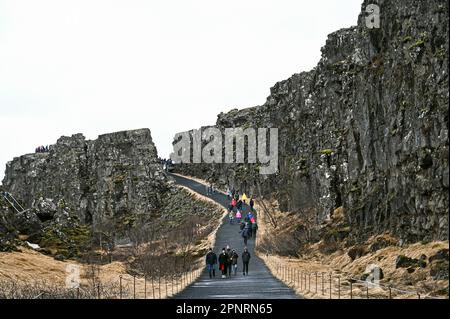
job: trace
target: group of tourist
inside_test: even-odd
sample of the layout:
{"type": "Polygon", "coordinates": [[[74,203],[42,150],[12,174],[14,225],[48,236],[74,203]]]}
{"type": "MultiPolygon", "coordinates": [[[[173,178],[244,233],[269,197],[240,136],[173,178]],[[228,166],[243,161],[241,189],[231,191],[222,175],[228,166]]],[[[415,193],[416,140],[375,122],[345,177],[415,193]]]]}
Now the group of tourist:
{"type": "Polygon", "coordinates": [[[210,184],[206,186],[206,191],[207,195],[212,195],[216,193],[216,190],[213,184],[210,184]]]}
{"type": "Polygon", "coordinates": [[[243,207],[248,199],[247,195],[244,193],[240,199],[239,192],[234,193],[234,195],[232,190],[229,194],[233,194],[232,199],[228,207],[229,221],[230,225],[234,224],[235,220],[240,226],[240,233],[244,240],[244,245],[248,245],[247,244],[248,239],[252,238],[256,238],[256,233],[258,226],[256,219],[254,215],[254,201],[251,197],[249,203],[250,211],[243,218],[243,207]]]}
{"type": "MultiPolygon", "coordinates": [[[[227,247],[222,249],[222,250],[218,257],[210,247],[206,257],[206,263],[210,279],[216,276],[216,270],[215,268],[218,263],[219,269],[222,273],[221,278],[230,278],[232,275],[237,276],[238,263],[239,255],[235,249],[231,249],[227,244],[227,247]]],[[[246,246],[241,256],[243,265],[243,274],[244,276],[248,275],[249,262],[251,257],[246,246]]]]}
{"type": "Polygon", "coordinates": [[[40,146],[35,149],[35,152],[38,153],[44,153],[49,152],[49,149],[48,144],[47,146],[43,147],[45,146],[40,146]]]}
{"type": "Polygon", "coordinates": [[[173,170],[174,164],[172,160],[173,159],[165,159],[159,158],[159,160],[161,164],[163,167],[164,171],[168,172],[173,170]]]}
{"type": "MultiPolygon", "coordinates": [[[[228,207],[229,224],[232,225],[236,223],[240,225],[240,229],[239,232],[243,238],[244,242],[244,249],[241,256],[243,268],[242,271],[244,276],[248,275],[249,262],[251,257],[247,246],[248,239],[252,238],[256,238],[256,234],[258,227],[255,214],[253,197],[249,197],[244,193],[240,196],[240,192],[234,189],[228,188],[226,192],[228,199],[231,200],[228,207]]],[[[213,251],[211,247],[206,256],[206,263],[210,279],[211,278],[215,277],[215,268],[218,263],[219,269],[222,273],[222,278],[230,277],[237,274],[239,254],[236,249],[231,249],[230,246],[226,246],[218,256],[213,251]]],[[[215,190],[212,184],[207,186],[207,194],[209,195],[213,194],[215,190]]]]}

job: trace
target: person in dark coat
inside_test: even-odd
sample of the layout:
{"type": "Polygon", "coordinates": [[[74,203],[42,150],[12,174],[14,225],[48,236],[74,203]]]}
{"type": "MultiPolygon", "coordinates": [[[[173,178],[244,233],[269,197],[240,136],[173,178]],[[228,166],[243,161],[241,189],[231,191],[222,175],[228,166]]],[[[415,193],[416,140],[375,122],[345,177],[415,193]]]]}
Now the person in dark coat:
{"type": "Polygon", "coordinates": [[[256,220],[255,220],[253,224],[252,222],[252,234],[256,241],[256,234],[258,227],[256,220]]]}
{"type": "Polygon", "coordinates": [[[206,256],[206,263],[208,270],[209,276],[210,278],[215,277],[215,266],[217,263],[217,256],[212,250],[212,248],[209,248],[209,251],[206,256]]]}
{"type": "Polygon", "coordinates": [[[242,252],[243,269],[243,276],[248,275],[249,262],[251,257],[250,253],[248,251],[247,246],[244,250],[243,254],[242,252]]]}
{"type": "Polygon", "coordinates": [[[239,211],[242,211],[242,207],[243,203],[242,200],[239,199],[237,202],[236,207],[239,211]]]}
{"type": "Polygon", "coordinates": [[[228,256],[227,265],[227,273],[228,277],[231,277],[232,269],[233,253],[230,247],[228,245],[226,251],[228,256]]]}
{"type": "Polygon", "coordinates": [[[222,278],[226,278],[226,274],[228,265],[227,266],[229,257],[226,252],[225,248],[223,248],[221,254],[220,254],[218,259],[219,261],[219,267],[222,272],[222,278]]]}
{"type": "Polygon", "coordinates": [[[242,236],[244,239],[244,245],[247,245],[247,241],[249,236],[249,230],[251,226],[250,227],[249,222],[245,222],[245,225],[243,230],[242,231],[242,236]]]}
{"type": "Polygon", "coordinates": [[[250,211],[254,211],[254,202],[253,198],[251,198],[249,203],[250,207],[250,211]]]}
{"type": "Polygon", "coordinates": [[[232,266],[234,273],[235,277],[237,274],[237,268],[238,260],[239,256],[235,250],[233,250],[232,259],[232,266]]]}

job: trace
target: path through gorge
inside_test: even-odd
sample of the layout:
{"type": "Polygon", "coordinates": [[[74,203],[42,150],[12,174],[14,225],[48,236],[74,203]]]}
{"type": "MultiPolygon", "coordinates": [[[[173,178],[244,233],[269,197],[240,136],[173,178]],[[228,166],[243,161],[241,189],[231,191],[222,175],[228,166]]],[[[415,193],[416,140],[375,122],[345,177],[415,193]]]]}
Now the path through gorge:
{"type": "MultiPolygon", "coordinates": [[[[248,276],[243,276],[242,271],[242,254],[244,247],[243,239],[239,232],[239,224],[230,225],[227,217],[225,217],[217,232],[215,247],[213,247],[214,252],[219,255],[222,249],[228,245],[237,251],[239,255],[237,275],[223,280],[216,266],[216,277],[210,280],[206,267],[201,276],[192,284],[187,287],[181,292],[175,296],[175,298],[188,299],[293,299],[299,298],[294,291],[272,275],[268,268],[261,259],[257,257],[254,251],[255,245],[255,238],[249,239],[247,246],[251,255],[248,276]]],[[[202,195],[210,198],[221,205],[227,208],[229,201],[226,195],[220,193],[216,193],[212,195],[206,195],[206,189],[205,185],[188,178],[175,175],[171,175],[175,180],[177,184],[187,187],[193,191],[202,195]]],[[[244,207],[244,213],[248,212],[249,206],[244,207]]]]}

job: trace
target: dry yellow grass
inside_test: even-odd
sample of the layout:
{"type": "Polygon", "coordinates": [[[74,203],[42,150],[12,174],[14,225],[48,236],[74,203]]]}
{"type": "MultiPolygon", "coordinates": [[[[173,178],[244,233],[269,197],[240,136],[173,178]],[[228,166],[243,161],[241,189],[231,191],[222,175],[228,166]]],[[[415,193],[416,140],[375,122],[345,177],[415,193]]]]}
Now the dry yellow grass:
{"type": "MultiPolygon", "coordinates": [[[[400,255],[418,259],[423,254],[429,257],[435,254],[440,250],[449,248],[449,241],[442,242],[418,243],[401,247],[397,246],[390,246],[368,254],[352,261],[348,254],[348,249],[341,249],[332,254],[322,254],[319,250],[320,243],[308,246],[305,254],[300,258],[289,258],[258,252],[259,256],[264,260],[274,275],[295,289],[299,295],[309,298],[329,298],[329,277],[324,289],[326,294],[322,296],[321,281],[321,273],[333,273],[332,284],[332,292],[333,298],[337,298],[337,277],[341,276],[341,283],[348,284],[345,278],[351,278],[360,279],[367,266],[371,264],[375,264],[382,268],[385,278],[380,281],[381,286],[390,286],[403,291],[391,290],[393,298],[418,298],[417,291],[422,297],[429,296],[431,292],[448,289],[448,280],[433,280],[430,275],[430,267],[418,268],[411,274],[404,268],[395,269],[396,258],[400,255]],[[312,291],[300,284],[298,276],[300,272],[304,274],[311,273],[313,284],[312,291]],[[319,293],[315,293],[315,272],[319,273],[319,293]],[[284,267],[291,269],[291,273],[285,273],[284,267]]],[[[276,202],[266,203],[266,207],[271,207],[271,213],[278,223],[276,232],[269,222],[268,217],[258,204],[254,206],[259,212],[259,237],[269,241],[283,233],[289,232],[301,223],[300,219],[294,214],[280,212],[276,202]]],[[[389,288],[370,287],[370,297],[389,298],[389,288]]],[[[366,286],[356,284],[353,288],[353,297],[366,298],[366,286]]],[[[342,298],[349,298],[349,287],[343,286],[342,298]]],[[[341,219],[343,214],[342,210],[337,210],[333,219],[341,219]]],[[[365,245],[369,246],[377,237],[371,237],[365,245]]]]}
{"type": "MultiPolygon", "coordinates": [[[[133,297],[134,293],[134,277],[127,272],[126,264],[122,262],[114,262],[110,264],[95,266],[80,263],[72,260],[60,261],[25,247],[21,247],[21,252],[0,253],[0,280],[12,280],[20,283],[45,282],[51,285],[56,285],[64,288],[67,274],[66,267],[69,265],[75,265],[80,267],[80,273],[81,285],[88,285],[92,278],[92,270],[94,269],[96,278],[97,276],[101,283],[119,285],[120,277],[122,278],[123,296],[133,297]]],[[[166,298],[182,289],[197,279],[203,269],[203,258],[198,258],[195,263],[197,266],[194,271],[183,275],[183,280],[175,279],[167,279],[167,283],[162,277],[161,282],[157,280],[153,281],[149,280],[145,281],[143,277],[136,277],[136,298],[166,298]]],[[[216,234],[222,219],[227,213],[226,209],[221,206],[207,197],[200,195],[185,187],[179,186],[194,196],[196,200],[207,202],[215,205],[224,212],[219,219],[215,221],[216,224],[212,232],[198,245],[191,247],[191,251],[195,253],[209,247],[214,246],[216,234]]]]}

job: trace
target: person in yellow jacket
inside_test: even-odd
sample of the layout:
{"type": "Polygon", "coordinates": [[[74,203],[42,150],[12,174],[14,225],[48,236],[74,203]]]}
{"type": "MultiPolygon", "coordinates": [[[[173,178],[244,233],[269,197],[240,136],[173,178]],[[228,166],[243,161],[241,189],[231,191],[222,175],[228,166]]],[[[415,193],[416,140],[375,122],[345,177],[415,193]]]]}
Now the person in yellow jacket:
{"type": "Polygon", "coordinates": [[[248,199],[246,194],[245,193],[241,196],[243,197],[241,198],[244,203],[246,203],[247,198],[248,199]]]}

